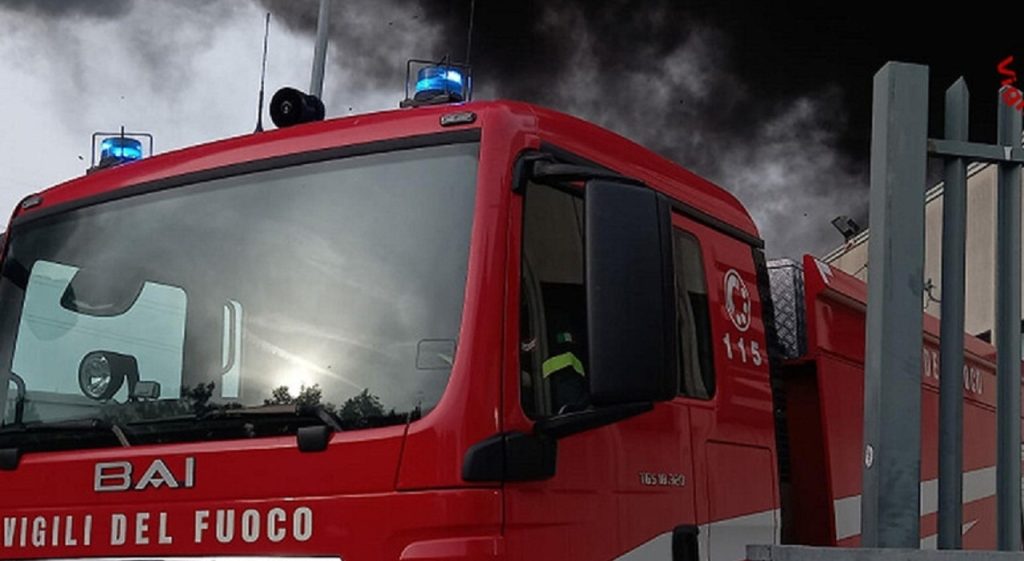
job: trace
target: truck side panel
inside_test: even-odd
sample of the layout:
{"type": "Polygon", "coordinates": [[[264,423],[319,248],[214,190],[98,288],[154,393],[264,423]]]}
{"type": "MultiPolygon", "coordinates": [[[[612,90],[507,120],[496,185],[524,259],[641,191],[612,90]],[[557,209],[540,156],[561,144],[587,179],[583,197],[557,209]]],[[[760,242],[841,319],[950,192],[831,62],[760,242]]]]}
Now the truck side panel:
{"type": "MultiPolygon", "coordinates": [[[[793,495],[788,502],[795,512],[786,519],[794,524],[786,536],[800,543],[832,543],[848,547],[860,544],[860,500],[863,457],[863,373],[866,287],[863,282],[806,256],[803,265],[806,318],[806,354],[786,362],[781,373],[785,390],[793,495]],[[806,426],[817,417],[818,428],[806,426]]],[[[964,373],[964,546],[968,548],[992,548],[995,544],[995,379],[992,347],[974,338],[966,338],[966,365],[964,373]]],[[[923,336],[921,506],[921,547],[935,547],[937,500],[938,320],[926,315],[923,336]]]]}

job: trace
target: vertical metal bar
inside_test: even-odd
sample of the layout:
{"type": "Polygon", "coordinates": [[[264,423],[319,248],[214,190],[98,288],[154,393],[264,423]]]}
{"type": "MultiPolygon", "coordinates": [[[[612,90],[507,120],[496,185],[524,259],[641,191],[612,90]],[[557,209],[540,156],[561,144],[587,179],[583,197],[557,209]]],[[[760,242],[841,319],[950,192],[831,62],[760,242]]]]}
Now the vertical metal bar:
{"type": "MultiPolygon", "coordinates": [[[[995,327],[997,354],[997,540],[999,550],[1016,551],[1021,548],[1021,421],[1020,417],[1021,379],[1021,172],[1019,163],[999,163],[997,185],[998,192],[997,213],[995,327]]],[[[1006,149],[1021,147],[1021,115],[1017,109],[1005,103],[1001,91],[998,99],[997,142],[1006,149]]]]}
{"type": "Polygon", "coordinates": [[[310,89],[310,93],[315,96],[322,99],[324,75],[327,51],[329,14],[330,0],[320,0],[317,25],[317,30],[313,63],[310,89]]]}
{"type": "Polygon", "coordinates": [[[867,547],[919,548],[919,519],[922,310],[924,238],[924,198],[927,143],[928,67],[889,61],[874,77],[871,159],[869,265],[864,408],[864,461],[862,507],[862,544],[867,547]]]}
{"type": "Polygon", "coordinates": [[[268,52],[269,26],[271,13],[267,12],[265,18],[265,31],[263,43],[263,49],[261,66],[260,87],[258,95],[258,100],[257,123],[254,132],[263,132],[262,116],[263,112],[265,95],[265,86],[266,68],[268,52]]]}
{"type": "MultiPolygon", "coordinates": [[[[963,403],[964,326],[966,220],[966,161],[962,158],[946,158],[944,166],[942,250],[940,360],[938,519],[938,549],[960,549],[962,545],[963,403]]],[[[945,99],[945,139],[968,141],[969,92],[962,76],[947,89],[945,99]]]]}

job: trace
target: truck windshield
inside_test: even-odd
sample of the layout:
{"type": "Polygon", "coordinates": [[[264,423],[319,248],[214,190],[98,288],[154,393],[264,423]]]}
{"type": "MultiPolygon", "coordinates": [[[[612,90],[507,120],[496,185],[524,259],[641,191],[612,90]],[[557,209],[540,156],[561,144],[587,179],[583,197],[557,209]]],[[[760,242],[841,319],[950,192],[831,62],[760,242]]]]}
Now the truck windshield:
{"type": "MultiPolygon", "coordinates": [[[[45,216],[14,227],[0,282],[0,369],[1,446],[19,446],[19,439],[34,439],[32,448],[49,448],[40,442],[60,431],[15,430],[67,426],[80,419],[125,428],[127,438],[147,442],[289,433],[302,415],[279,415],[293,406],[326,410],[346,429],[403,423],[428,412],[437,403],[447,383],[456,348],[464,294],[479,145],[466,143],[408,149],[293,166],[143,193],[45,216]],[[261,415],[241,415],[245,427],[211,433],[202,421],[221,424],[232,410],[281,418],[270,427],[248,421],[261,415]],[[180,419],[194,430],[170,429],[180,419]]],[[[88,441],[79,433],[73,442],[88,441]]]]}

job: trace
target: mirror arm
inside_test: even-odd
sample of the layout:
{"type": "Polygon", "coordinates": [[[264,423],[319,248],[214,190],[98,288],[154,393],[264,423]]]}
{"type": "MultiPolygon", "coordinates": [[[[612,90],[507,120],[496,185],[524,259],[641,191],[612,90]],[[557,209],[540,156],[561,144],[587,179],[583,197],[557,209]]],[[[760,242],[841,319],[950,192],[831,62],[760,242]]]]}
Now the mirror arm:
{"type": "Polygon", "coordinates": [[[26,396],[26,386],[22,377],[14,372],[10,372],[10,381],[13,382],[16,387],[16,391],[15,408],[14,412],[15,416],[14,421],[14,425],[21,425],[23,421],[26,396]]]}
{"type": "Polygon", "coordinates": [[[540,420],[534,426],[534,433],[558,439],[615,423],[653,410],[653,402],[638,402],[612,405],[559,415],[540,420]]]}

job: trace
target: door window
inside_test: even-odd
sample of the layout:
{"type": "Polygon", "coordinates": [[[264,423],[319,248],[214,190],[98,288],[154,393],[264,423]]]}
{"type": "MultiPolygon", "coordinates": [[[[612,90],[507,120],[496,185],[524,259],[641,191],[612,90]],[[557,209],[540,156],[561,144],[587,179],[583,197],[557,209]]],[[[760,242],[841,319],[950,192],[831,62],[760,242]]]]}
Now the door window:
{"type": "Polygon", "coordinates": [[[714,395],[715,385],[709,309],[704,267],[699,242],[693,234],[674,228],[673,243],[676,295],[677,321],[679,337],[680,393],[688,397],[709,399],[714,395]]]}
{"type": "Polygon", "coordinates": [[[586,367],[587,347],[583,241],[584,204],[582,196],[544,185],[529,184],[526,191],[524,214],[521,287],[521,327],[520,350],[522,405],[528,416],[536,418],[583,409],[589,404],[589,386],[586,367]]]}

